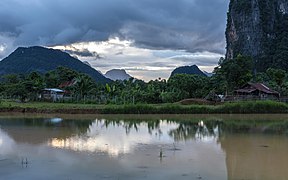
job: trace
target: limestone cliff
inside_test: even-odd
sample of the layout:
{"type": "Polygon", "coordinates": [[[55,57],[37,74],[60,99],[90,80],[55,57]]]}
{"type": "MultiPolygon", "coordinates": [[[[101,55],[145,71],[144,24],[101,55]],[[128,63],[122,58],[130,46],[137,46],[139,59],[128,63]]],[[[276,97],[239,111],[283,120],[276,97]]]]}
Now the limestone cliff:
{"type": "Polygon", "coordinates": [[[288,70],[288,0],[231,0],[230,2],[227,22],[226,37],[227,45],[226,58],[231,59],[240,54],[250,56],[254,59],[255,67],[258,71],[263,71],[270,67],[280,68],[288,70]]]}

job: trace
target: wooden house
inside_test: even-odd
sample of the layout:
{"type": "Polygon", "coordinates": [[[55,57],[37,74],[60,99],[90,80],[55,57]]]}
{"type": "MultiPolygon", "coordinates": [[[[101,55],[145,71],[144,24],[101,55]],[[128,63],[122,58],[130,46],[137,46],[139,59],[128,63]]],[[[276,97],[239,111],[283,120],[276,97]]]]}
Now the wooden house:
{"type": "Polygon", "coordinates": [[[249,99],[249,98],[266,99],[279,99],[280,97],[280,93],[276,91],[273,90],[267,86],[262,83],[248,83],[245,85],[240,89],[235,90],[234,92],[236,96],[238,96],[249,99]]]}

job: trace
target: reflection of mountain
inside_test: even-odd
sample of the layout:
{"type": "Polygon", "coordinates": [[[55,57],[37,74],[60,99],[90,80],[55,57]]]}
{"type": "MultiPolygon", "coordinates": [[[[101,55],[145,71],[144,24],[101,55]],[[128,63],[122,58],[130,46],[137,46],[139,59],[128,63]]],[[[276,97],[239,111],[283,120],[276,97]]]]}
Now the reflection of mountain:
{"type": "Polygon", "coordinates": [[[0,125],[3,130],[17,143],[21,143],[40,144],[44,143],[48,141],[48,139],[55,138],[65,138],[73,135],[74,134],[80,134],[87,131],[87,127],[88,128],[92,121],[87,120],[83,121],[79,120],[72,120],[58,121],[57,122],[55,118],[51,119],[0,119],[0,125]]]}

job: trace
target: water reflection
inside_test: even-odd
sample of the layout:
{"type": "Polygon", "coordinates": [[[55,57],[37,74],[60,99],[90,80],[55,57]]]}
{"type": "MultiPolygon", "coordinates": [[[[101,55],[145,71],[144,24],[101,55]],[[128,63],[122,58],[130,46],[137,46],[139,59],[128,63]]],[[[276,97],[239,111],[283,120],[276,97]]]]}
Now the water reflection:
{"type": "Polygon", "coordinates": [[[49,140],[48,145],[58,148],[68,149],[76,151],[99,152],[105,152],[112,156],[117,156],[123,154],[131,153],[135,147],[140,144],[145,144],[158,143],[163,144],[168,143],[172,143],[173,141],[169,136],[170,129],[177,128],[177,123],[168,123],[165,121],[161,121],[147,124],[142,122],[136,123],[120,121],[116,121],[100,120],[96,119],[88,128],[86,133],[79,135],[72,136],[67,138],[54,138],[49,140]],[[146,132],[147,126],[148,128],[146,132]]]}
{"type": "Polygon", "coordinates": [[[3,154],[8,154],[6,153],[12,152],[13,148],[14,148],[15,142],[0,128],[0,155],[3,154]]]}
{"type": "Polygon", "coordinates": [[[211,123],[207,123],[207,124],[202,121],[197,122],[189,122],[181,123],[181,121],[176,129],[172,129],[169,131],[169,135],[174,138],[175,141],[185,141],[193,139],[195,140],[206,141],[210,141],[217,140],[217,139],[219,136],[219,129],[218,124],[211,123]]]}
{"type": "Polygon", "coordinates": [[[249,179],[285,179],[288,175],[286,168],[288,164],[288,136],[288,124],[286,120],[279,121],[275,120],[246,121],[214,119],[179,120],[175,119],[153,119],[145,121],[137,119],[124,120],[114,119],[75,120],[75,119],[55,118],[0,118],[0,179],[48,179],[153,179],[249,179]],[[29,163],[25,169],[21,165],[21,159],[27,159],[29,163]]]}
{"type": "Polygon", "coordinates": [[[61,118],[56,118],[58,117],[54,118],[51,118],[50,121],[51,123],[56,124],[62,122],[64,120],[61,118]]]}

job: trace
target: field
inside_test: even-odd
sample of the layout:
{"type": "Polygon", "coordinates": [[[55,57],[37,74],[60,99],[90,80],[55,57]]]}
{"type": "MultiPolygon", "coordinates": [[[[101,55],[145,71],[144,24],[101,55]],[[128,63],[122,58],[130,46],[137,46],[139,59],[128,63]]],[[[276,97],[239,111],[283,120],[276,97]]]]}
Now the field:
{"type": "Polygon", "coordinates": [[[226,103],[219,105],[183,105],[175,103],[173,104],[142,104],[114,105],[102,105],[86,104],[64,103],[36,102],[21,103],[12,101],[2,100],[0,106],[0,112],[6,112],[49,113],[77,114],[246,114],[261,113],[265,114],[274,113],[288,113],[288,104],[274,101],[250,101],[240,102],[226,103]]]}

